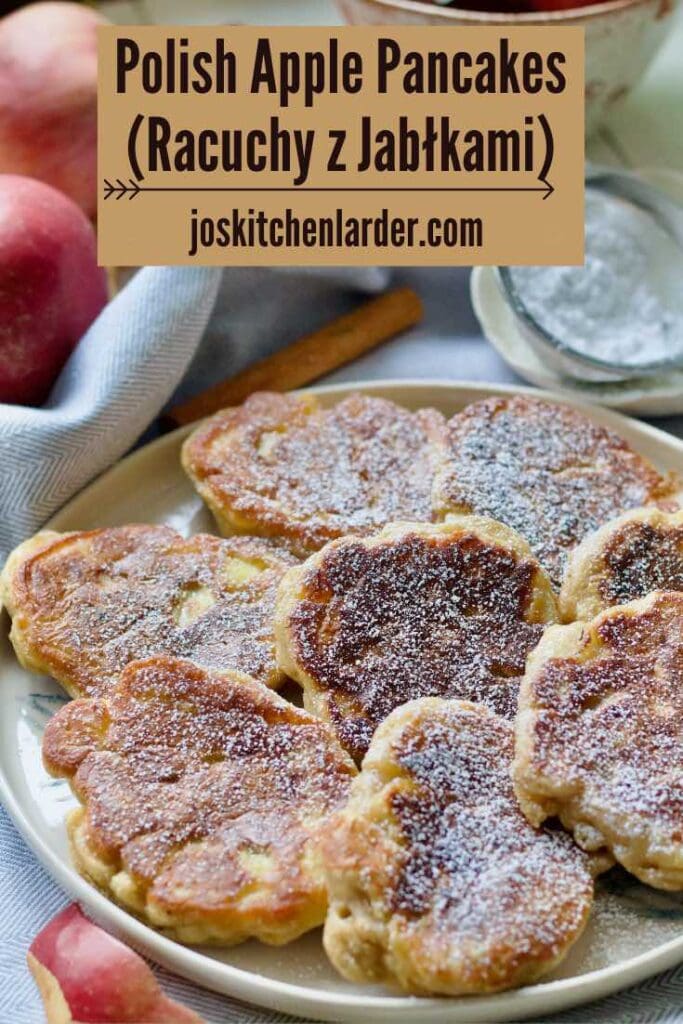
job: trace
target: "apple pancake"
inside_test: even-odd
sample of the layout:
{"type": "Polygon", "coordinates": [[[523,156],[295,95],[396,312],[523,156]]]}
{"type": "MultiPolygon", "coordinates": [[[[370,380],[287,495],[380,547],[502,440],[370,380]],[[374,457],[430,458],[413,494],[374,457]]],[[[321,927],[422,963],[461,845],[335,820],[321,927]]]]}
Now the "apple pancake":
{"type": "Polygon", "coordinates": [[[670,590],[683,591],[683,510],[668,513],[654,506],[627,512],[586,537],[570,556],[560,598],[561,615],[565,621],[591,619],[607,608],[641,598],[656,590],[670,590]]]}
{"type": "Polygon", "coordinates": [[[331,722],[341,743],[357,761],[365,754],[376,726],[396,707],[416,697],[437,696],[478,701],[510,719],[515,715],[518,689],[529,651],[536,645],[546,625],[558,620],[551,584],[522,538],[500,523],[476,516],[455,516],[443,524],[393,524],[370,538],[348,537],[334,541],[286,574],[279,585],[275,626],[278,662],[282,671],[302,685],[306,709],[331,722]]]}
{"type": "Polygon", "coordinates": [[[588,859],[565,832],[535,829],[525,819],[515,800],[510,774],[513,745],[513,725],[478,704],[424,697],[396,709],[377,729],[346,806],[324,826],[321,848],[330,901],[323,942],[329,957],[341,974],[352,981],[389,983],[415,994],[467,995],[494,992],[529,983],[555,967],[581,933],[592,906],[593,880],[588,859]]]}
{"type": "Polygon", "coordinates": [[[367,533],[397,519],[432,520],[431,491],[437,463],[443,452],[444,417],[434,410],[408,411],[384,399],[354,394],[329,409],[322,409],[313,396],[264,393],[253,394],[241,406],[218,413],[192,433],[183,447],[182,464],[215,517],[222,534],[249,533],[283,538],[299,554],[311,553],[331,539],[351,533],[367,533]]]}
{"type": "Polygon", "coordinates": [[[210,672],[186,661],[160,657],[130,664],[105,695],[68,703],[48,722],[43,741],[43,760],[51,774],[68,778],[81,805],[67,820],[73,858],[79,870],[107,894],[153,926],[184,942],[231,945],[253,936],[273,945],[287,942],[324,921],[327,899],[322,873],[314,855],[318,831],[328,815],[344,803],[355,768],[326,725],[242,674],[210,672]]]}
{"type": "Polygon", "coordinates": [[[53,675],[73,697],[98,695],[109,689],[129,662],[158,654],[184,657],[211,668],[240,670],[273,687],[283,680],[275,662],[272,620],[277,585],[283,573],[297,561],[289,552],[259,538],[222,539],[202,534],[187,539],[167,526],[131,525],[63,534],[45,532],[23,543],[11,554],[0,580],[1,596],[12,618],[11,640],[21,664],[28,670],[53,675]]]}
{"type": "Polygon", "coordinates": [[[575,408],[522,395],[490,398],[470,405],[450,420],[447,427],[448,455],[437,477],[434,494],[435,512],[442,516],[450,512],[477,513],[499,519],[523,535],[556,587],[560,586],[568,553],[590,532],[622,512],[669,496],[675,486],[615,433],[591,421],[575,408]]]}
{"type": "Polygon", "coordinates": [[[521,689],[516,727],[515,790],[528,820],[536,825],[556,815],[587,851],[608,850],[626,869],[648,885],[671,890],[683,890],[683,593],[658,591],[645,598],[604,611],[591,621],[551,627],[530,657],[521,689]]]}

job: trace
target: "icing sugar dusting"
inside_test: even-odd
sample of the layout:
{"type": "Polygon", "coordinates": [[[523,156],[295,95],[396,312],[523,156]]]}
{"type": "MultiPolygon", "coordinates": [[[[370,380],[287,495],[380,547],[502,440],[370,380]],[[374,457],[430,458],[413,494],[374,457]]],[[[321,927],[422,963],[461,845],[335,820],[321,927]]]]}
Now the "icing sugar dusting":
{"type": "Polygon", "coordinates": [[[405,792],[399,791],[391,801],[408,844],[400,879],[392,898],[394,910],[413,919],[429,912],[435,927],[457,933],[459,941],[483,942],[489,951],[512,941],[519,956],[541,946],[556,953],[570,931],[580,926],[593,887],[582,856],[566,833],[536,831],[523,817],[513,793],[509,770],[514,745],[510,724],[483,712],[454,710],[449,714],[421,719],[395,743],[397,761],[416,784],[405,792]]]}
{"type": "Polygon", "coordinates": [[[339,957],[353,955],[361,973],[368,967],[399,981],[408,991],[458,994],[496,991],[529,981],[553,967],[581,933],[592,904],[593,884],[586,858],[566,833],[534,829],[523,816],[514,797],[510,775],[513,740],[512,724],[481,707],[450,700],[425,700],[413,703],[390,717],[369,751],[347,809],[324,849],[333,904],[326,928],[327,948],[339,957]]]}
{"type": "Polygon", "coordinates": [[[400,534],[366,543],[353,537],[325,551],[320,561],[302,571],[302,596],[290,616],[289,626],[296,662],[326,696],[331,717],[343,745],[358,759],[364,754],[376,726],[398,705],[422,696],[447,696],[479,702],[510,718],[515,714],[518,687],[527,655],[539,640],[545,624],[532,620],[531,606],[540,585],[536,563],[478,538],[474,532],[431,534],[407,526],[400,534]]]}
{"type": "Polygon", "coordinates": [[[44,738],[44,756],[53,771],[73,778],[73,789],[87,810],[87,840],[98,856],[130,874],[145,896],[183,922],[198,920],[219,928],[226,906],[245,917],[232,926],[258,934],[260,915],[268,922],[307,913],[306,900],[321,900],[321,881],[308,862],[306,851],[320,822],[344,802],[354,770],[321,723],[253,682],[213,675],[187,662],[167,658],[131,664],[115,691],[104,700],[79,700],[65,706],[49,723],[44,738]],[[257,895],[260,909],[250,924],[249,907],[257,895]]]}
{"type": "Polygon", "coordinates": [[[277,585],[282,575],[297,560],[265,539],[240,537],[223,540],[202,533],[186,539],[166,526],[123,526],[66,536],[31,558],[21,571],[19,605],[28,622],[26,641],[53,670],[58,677],[82,694],[97,695],[112,686],[128,663],[162,653],[187,658],[211,668],[238,669],[270,684],[277,679],[272,623],[277,585]]]}
{"type": "Polygon", "coordinates": [[[683,294],[680,283],[683,272],[683,251],[671,234],[648,212],[625,200],[588,187],[586,191],[585,265],[579,266],[514,267],[510,271],[516,290],[533,318],[565,348],[609,363],[632,368],[658,362],[683,359],[683,294]]]}
{"type": "Polygon", "coordinates": [[[533,717],[529,768],[524,771],[523,786],[533,796],[539,774],[544,796],[560,794],[561,813],[565,814],[565,802],[571,797],[571,816],[596,833],[588,842],[607,845],[618,860],[639,877],[665,888],[680,888],[683,881],[683,627],[683,593],[660,592],[647,599],[645,606],[621,606],[605,612],[586,628],[578,657],[549,658],[533,677],[528,705],[533,717]]]}
{"type": "Polygon", "coordinates": [[[554,404],[523,396],[487,399],[471,405],[448,421],[449,458],[437,482],[437,499],[442,508],[474,512],[495,518],[522,533],[555,584],[560,585],[567,554],[585,535],[623,511],[643,505],[659,496],[666,486],[660,475],[621,438],[567,406],[554,404]]]}
{"type": "Polygon", "coordinates": [[[315,550],[331,539],[350,533],[369,532],[397,519],[432,520],[431,491],[437,462],[442,453],[443,416],[434,410],[425,409],[412,413],[384,399],[353,394],[330,409],[310,408],[310,402],[293,396],[263,393],[250,396],[243,406],[208,424],[206,441],[200,435],[191,447],[195,471],[206,478],[218,504],[252,521],[254,531],[284,536],[304,551],[315,550]]]}
{"type": "Polygon", "coordinates": [[[607,606],[624,603],[645,596],[655,590],[661,589],[683,591],[683,525],[652,524],[633,522],[626,525],[610,538],[603,555],[605,574],[600,581],[600,593],[607,606]]]}

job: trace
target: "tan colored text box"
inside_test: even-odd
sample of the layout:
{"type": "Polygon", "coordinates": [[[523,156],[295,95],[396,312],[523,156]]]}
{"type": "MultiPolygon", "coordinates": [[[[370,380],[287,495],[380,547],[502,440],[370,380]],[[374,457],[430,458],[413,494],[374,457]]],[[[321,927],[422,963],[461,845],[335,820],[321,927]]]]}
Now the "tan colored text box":
{"type": "Polygon", "coordinates": [[[576,28],[387,28],[116,27],[100,29],[99,70],[99,258],[103,264],[188,264],[237,265],[581,263],[583,256],[583,33],[576,28]]]}

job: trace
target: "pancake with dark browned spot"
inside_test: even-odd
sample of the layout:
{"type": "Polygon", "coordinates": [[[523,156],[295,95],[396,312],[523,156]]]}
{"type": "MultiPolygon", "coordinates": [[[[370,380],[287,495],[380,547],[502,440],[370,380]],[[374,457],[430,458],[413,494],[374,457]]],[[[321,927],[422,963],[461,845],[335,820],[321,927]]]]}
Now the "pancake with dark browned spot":
{"type": "Polygon", "coordinates": [[[547,623],[556,621],[556,607],[550,583],[520,536],[498,523],[478,517],[454,517],[446,524],[396,524],[370,538],[347,538],[333,542],[283,577],[278,597],[276,621],[277,655],[280,668],[303,686],[305,707],[331,722],[343,746],[358,760],[364,755],[376,726],[398,705],[419,696],[444,696],[477,701],[510,718],[515,714],[518,687],[529,651],[536,645],[547,623]]]}
{"type": "Polygon", "coordinates": [[[183,445],[183,466],[214,515],[223,534],[242,533],[281,537],[298,553],[308,554],[332,539],[351,533],[367,533],[397,519],[432,520],[431,493],[437,463],[443,452],[444,417],[430,408],[413,413],[383,399],[355,394],[324,411],[313,397],[257,392],[238,408],[224,410],[199,427],[183,445]]]}
{"type": "Polygon", "coordinates": [[[11,638],[20,661],[27,669],[54,676],[72,696],[93,695],[107,691],[130,661],[162,653],[188,658],[208,667],[244,671],[268,685],[278,685],[283,679],[275,664],[272,619],[277,585],[285,570],[297,562],[293,555],[265,540],[250,537],[225,540],[203,534],[186,539],[168,526],[135,525],[64,534],[45,532],[22,544],[10,557],[2,576],[2,598],[13,619],[11,638]]]}
{"type": "Polygon", "coordinates": [[[324,948],[342,975],[356,982],[389,982],[411,993],[456,995],[494,992],[531,982],[555,967],[581,933],[592,905],[593,884],[589,861],[565,832],[536,830],[524,818],[515,799],[510,776],[513,741],[512,725],[479,705],[427,697],[401,706],[378,728],[345,808],[325,825],[321,849],[331,903],[324,931],[324,948]]]}
{"type": "Polygon", "coordinates": [[[593,422],[575,408],[524,396],[491,398],[472,404],[448,422],[449,455],[435,485],[435,510],[441,515],[451,512],[472,512],[497,518],[523,535],[557,587],[561,584],[566,557],[585,535],[623,511],[669,496],[674,482],[663,477],[620,436],[593,422]]]}
{"type": "Polygon", "coordinates": [[[606,850],[643,882],[664,889],[683,890],[683,593],[658,591],[641,600],[608,609],[591,621],[549,628],[530,658],[520,693],[514,774],[516,792],[526,815],[534,825],[557,815],[582,847],[590,851],[606,850]]]}
{"type": "Polygon", "coordinates": [[[43,743],[44,762],[51,773],[69,778],[81,805],[68,819],[72,854],[79,870],[108,894],[149,923],[185,942],[231,944],[253,936],[274,945],[286,942],[323,922],[327,900],[321,871],[313,854],[321,822],[344,803],[355,768],[325,725],[244,675],[211,673],[190,663],[166,657],[131,664],[105,697],[78,700],[62,708],[47,725],[43,743]]]}
{"type": "Polygon", "coordinates": [[[592,618],[606,608],[640,598],[656,590],[670,590],[683,591],[683,510],[669,513],[655,507],[649,507],[626,513],[588,536],[570,556],[560,598],[562,616],[567,621],[592,618]]]}

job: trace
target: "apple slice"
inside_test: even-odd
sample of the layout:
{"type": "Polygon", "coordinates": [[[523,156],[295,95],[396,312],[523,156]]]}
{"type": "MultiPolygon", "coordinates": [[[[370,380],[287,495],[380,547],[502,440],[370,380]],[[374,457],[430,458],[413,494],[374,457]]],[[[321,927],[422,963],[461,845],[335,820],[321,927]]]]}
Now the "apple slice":
{"type": "Polygon", "coordinates": [[[86,918],[76,904],[72,904],[50,921],[35,938],[27,955],[28,965],[38,986],[44,1003],[48,1024],[205,1024],[201,1017],[164,995],[152,971],[139,955],[86,918]]]}

